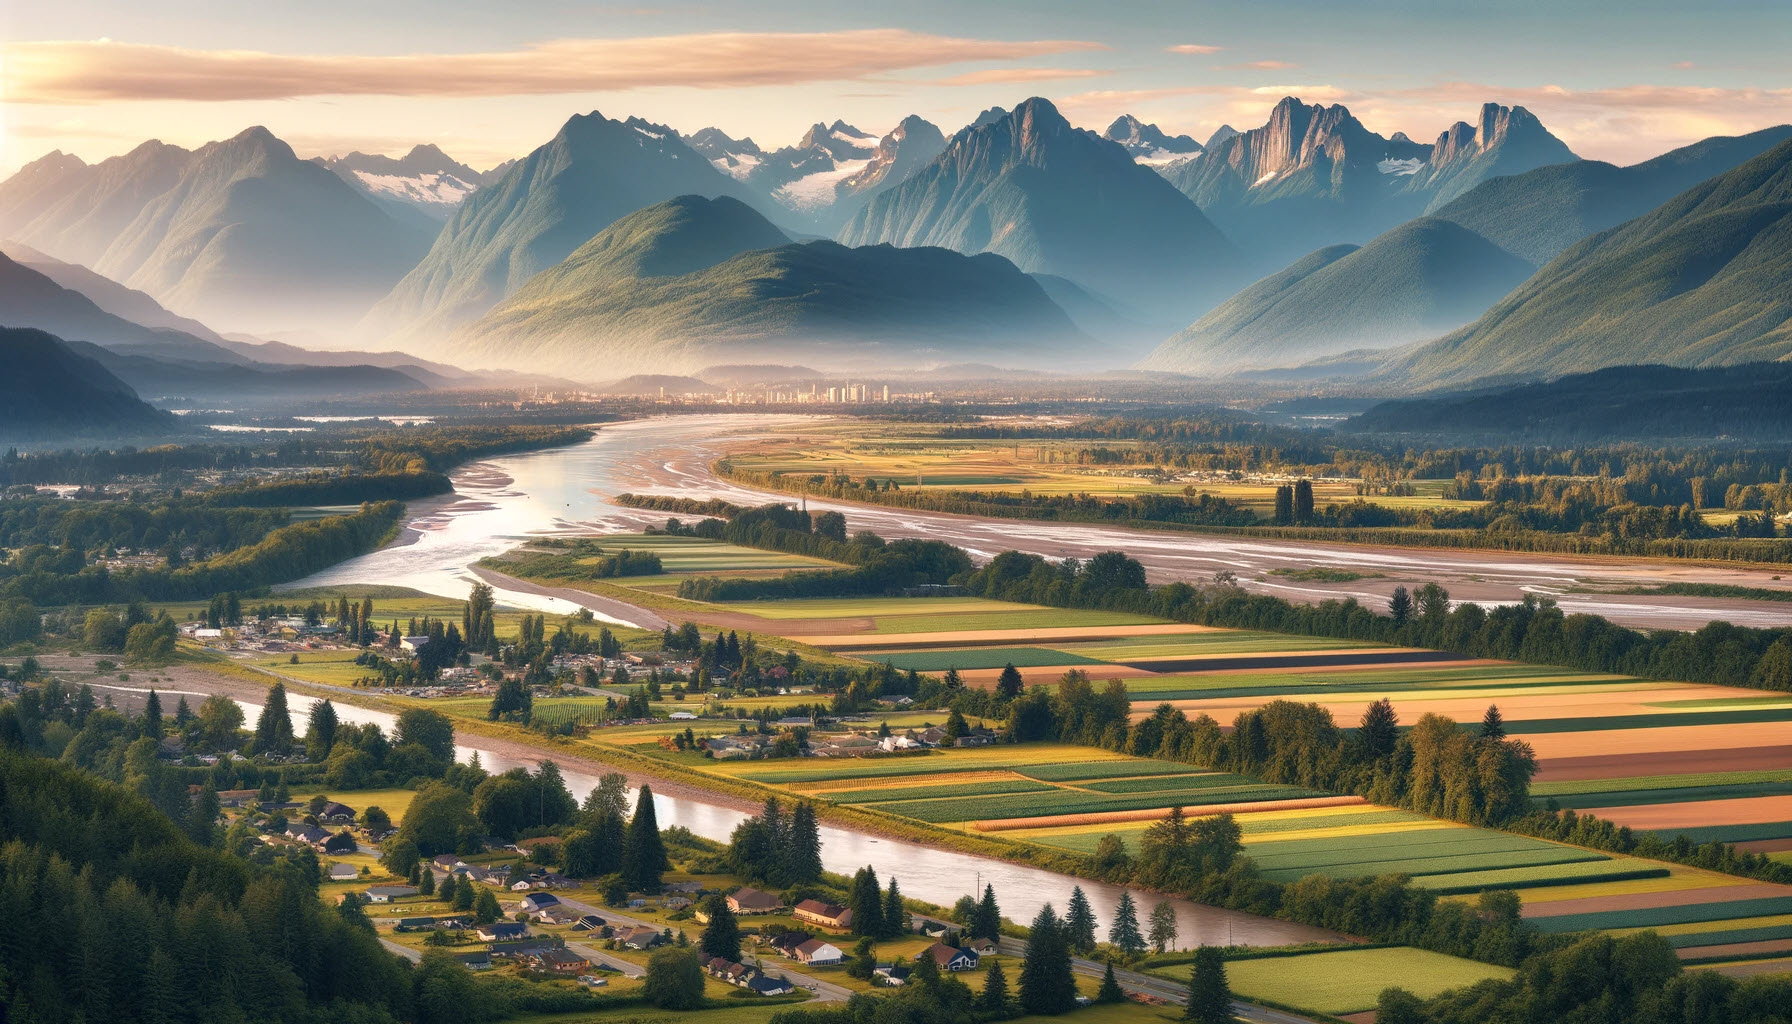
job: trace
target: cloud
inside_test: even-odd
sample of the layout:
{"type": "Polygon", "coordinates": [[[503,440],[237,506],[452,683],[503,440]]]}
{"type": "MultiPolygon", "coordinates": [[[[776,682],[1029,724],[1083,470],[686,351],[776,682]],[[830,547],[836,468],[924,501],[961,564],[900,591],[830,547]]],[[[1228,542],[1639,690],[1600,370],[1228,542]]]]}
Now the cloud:
{"type": "Polygon", "coordinates": [[[1197,44],[1176,44],[1165,48],[1167,52],[1179,54],[1198,55],[1208,55],[1219,52],[1225,48],[1217,45],[1197,44]]]}
{"type": "Polygon", "coordinates": [[[1672,68],[1678,70],[1693,70],[1696,65],[1691,61],[1680,61],[1671,65],[1672,68]]]}
{"type": "Polygon", "coordinates": [[[997,83],[1022,83],[1066,79],[1077,79],[1099,77],[1109,73],[1105,71],[1087,69],[1030,68],[993,68],[958,75],[936,81],[931,84],[954,86],[977,85],[997,83]]]}
{"type": "Polygon", "coordinates": [[[1279,60],[1259,60],[1244,63],[1222,66],[1216,70],[1285,70],[1299,68],[1300,64],[1279,60]]]}
{"type": "Polygon", "coordinates": [[[887,72],[970,62],[1011,60],[1107,48],[1100,43],[1071,40],[1002,41],[940,36],[892,28],[815,33],[714,33],[638,38],[552,40],[512,51],[465,54],[360,55],[294,55],[232,50],[202,50],[101,40],[10,43],[0,50],[0,94],[15,103],[72,104],[124,100],[263,100],[330,95],[371,95],[456,97],[531,95],[623,90],[659,86],[720,88],[866,79],[887,72]]]}

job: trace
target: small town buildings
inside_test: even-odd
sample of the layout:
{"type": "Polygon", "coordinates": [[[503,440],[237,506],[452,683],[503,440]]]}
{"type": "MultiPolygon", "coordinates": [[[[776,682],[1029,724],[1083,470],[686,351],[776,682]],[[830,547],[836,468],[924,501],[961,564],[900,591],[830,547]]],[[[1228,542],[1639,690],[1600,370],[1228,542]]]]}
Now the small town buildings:
{"type": "Polygon", "coordinates": [[[811,899],[805,899],[797,904],[792,915],[797,921],[823,928],[841,931],[849,930],[851,926],[851,909],[811,899]]]}
{"type": "Polygon", "coordinates": [[[544,969],[557,974],[577,974],[590,968],[591,964],[587,958],[571,952],[563,948],[548,949],[540,955],[540,961],[544,969]]]}
{"type": "Polygon", "coordinates": [[[523,899],[521,905],[524,912],[529,913],[536,913],[552,907],[559,907],[561,902],[558,897],[546,892],[537,892],[523,899]]]}
{"type": "Polygon", "coordinates": [[[410,917],[400,919],[395,927],[395,931],[401,932],[422,931],[433,931],[437,925],[436,917],[410,917]]]}
{"type": "Polygon", "coordinates": [[[359,848],[357,841],[350,831],[344,831],[330,835],[318,845],[321,852],[330,855],[342,855],[356,852],[359,848]]]}
{"type": "Polygon", "coordinates": [[[986,938],[975,938],[964,944],[968,948],[979,956],[992,956],[998,952],[999,947],[996,941],[986,938]]]}
{"type": "Polygon", "coordinates": [[[968,948],[955,947],[936,942],[915,956],[916,960],[929,956],[940,969],[950,971],[972,970],[977,967],[980,959],[979,954],[968,948]]]}
{"type": "Polygon", "coordinates": [[[763,974],[757,974],[747,980],[745,987],[761,996],[775,996],[788,995],[794,991],[794,986],[789,982],[781,977],[775,977],[763,974]]]}
{"type": "Polygon", "coordinates": [[[356,819],[357,813],[352,808],[337,802],[327,802],[317,815],[319,821],[334,824],[352,824],[356,819]]]}
{"type": "Polygon", "coordinates": [[[788,931],[770,937],[766,940],[767,944],[786,957],[794,957],[795,948],[813,937],[810,933],[801,931],[788,931]]]}
{"type": "Polygon", "coordinates": [[[467,865],[455,854],[442,854],[433,858],[431,864],[437,871],[452,872],[467,865]]]}
{"type": "Polygon", "coordinates": [[[477,971],[488,970],[493,966],[490,953],[482,950],[475,952],[453,954],[454,958],[464,966],[471,970],[477,971]]]}
{"type": "Polygon", "coordinates": [[[750,887],[743,886],[725,898],[728,908],[737,915],[750,915],[771,913],[783,909],[784,905],[776,896],[750,887]]]}
{"type": "Polygon", "coordinates": [[[417,895],[418,888],[407,885],[379,885],[370,887],[365,892],[365,896],[370,903],[385,904],[401,899],[417,895]]]}
{"type": "Polygon", "coordinates": [[[835,965],[842,963],[845,955],[839,948],[821,939],[811,939],[795,947],[795,958],[801,962],[818,966],[835,965]]]}
{"type": "Polygon", "coordinates": [[[874,968],[875,976],[881,978],[888,984],[892,986],[901,986],[905,984],[911,973],[911,968],[905,965],[895,964],[879,965],[874,968]]]}
{"type": "Polygon", "coordinates": [[[335,863],[330,866],[328,876],[331,881],[355,881],[359,876],[359,872],[355,865],[347,863],[335,863]]]}
{"type": "Polygon", "coordinates": [[[407,636],[401,638],[400,645],[403,650],[415,653],[430,642],[429,636],[407,636]]]}
{"type": "Polygon", "coordinates": [[[526,925],[518,922],[495,922],[478,926],[475,933],[479,940],[486,942],[497,942],[510,941],[526,937],[528,933],[526,925]]]}
{"type": "Polygon", "coordinates": [[[580,931],[601,932],[606,926],[606,922],[601,917],[591,914],[580,916],[573,924],[571,930],[580,931]]]}
{"type": "Polygon", "coordinates": [[[242,790],[224,790],[217,793],[221,807],[230,808],[242,807],[257,800],[260,791],[253,789],[244,789],[242,790]]]}
{"type": "Polygon", "coordinates": [[[617,942],[629,948],[637,950],[645,950],[653,948],[663,943],[664,937],[661,932],[651,927],[637,926],[617,931],[614,937],[617,942]]]}

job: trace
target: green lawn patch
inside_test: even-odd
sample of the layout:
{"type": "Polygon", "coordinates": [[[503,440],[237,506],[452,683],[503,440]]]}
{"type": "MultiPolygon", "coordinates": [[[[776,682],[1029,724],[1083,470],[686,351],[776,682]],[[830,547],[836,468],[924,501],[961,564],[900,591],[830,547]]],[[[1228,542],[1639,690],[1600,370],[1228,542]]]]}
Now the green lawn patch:
{"type": "Polygon", "coordinates": [[[1001,668],[1010,664],[1020,668],[1073,665],[1100,665],[1104,663],[1094,659],[1042,647],[997,647],[870,654],[853,656],[888,664],[901,671],[913,670],[932,673],[954,668],[964,670],[1001,668]]]}
{"type": "Polygon", "coordinates": [[[1420,876],[1413,878],[1411,885],[1443,895],[1471,894],[1493,889],[1523,889],[1598,882],[1620,881],[1668,876],[1671,872],[1665,867],[1617,867],[1612,864],[1621,862],[1586,861],[1571,863],[1420,876]]]}
{"type": "Polygon", "coordinates": [[[1792,897],[1770,897],[1756,899],[1727,901],[1667,907],[1576,914],[1534,919],[1532,923],[1545,932],[1558,933],[1597,929],[1645,928],[1736,919],[1792,914],[1792,897]]]}
{"type": "MultiPolygon", "coordinates": [[[[1397,985],[1425,999],[1449,990],[1466,987],[1488,979],[1508,979],[1513,970],[1408,947],[1388,947],[1362,950],[1340,950],[1284,956],[1231,960],[1226,965],[1228,981],[1234,994],[1247,998],[1257,998],[1314,1012],[1336,1015],[1372,1010],[1383,988],[1397,985]]],[[[1161,968],[1153,972],[1187,982],[1190,965],[1161,968]]]]}

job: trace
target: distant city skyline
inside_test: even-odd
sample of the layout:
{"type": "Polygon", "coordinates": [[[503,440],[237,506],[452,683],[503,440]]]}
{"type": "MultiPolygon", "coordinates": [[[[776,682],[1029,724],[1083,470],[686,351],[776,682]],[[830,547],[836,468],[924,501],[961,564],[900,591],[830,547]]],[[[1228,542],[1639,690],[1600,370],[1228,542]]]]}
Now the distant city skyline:
{"type": "Polygon", "coordinates": [[[332,0],[220,19],[200,0],[139,5],[79,0],[58,4],[13,4],[0,21],[0,175],[55,149],[98,161],[152,138],[190,147],[263,124],[307,157],[361,151],[398,155],[425,141],[481,170],[531,151],[576,112],[642,116],[688,134],[711,125],[770,149],[793,143],[811,123],[841,119],[878,134],[913,112],[953,132],[985,108],[1045,95],[1077,125],[1098,130],[1123,113],[1202,140],[1223,122],[1244,129],[1260,124],[1281,96],[1345,105],[1372,130],[1427,141],[1486,101],[1527,106],[1580,156],[1629,164],[1698,139],[1792,121],[1792,79],[1779,50],[1792,33],[1792,4],[1720,3],[1703,10],[1652,0],[1618,11],[1582,0],[1420,3],[1379,0],[1343,5],[1307,0],[1280,2],[958,4],[921,0],[893,7],[851,9],[813,2],[720,2],[656,6],[544,0],[521,10],[450,0],[359,5],[332,0]]]}

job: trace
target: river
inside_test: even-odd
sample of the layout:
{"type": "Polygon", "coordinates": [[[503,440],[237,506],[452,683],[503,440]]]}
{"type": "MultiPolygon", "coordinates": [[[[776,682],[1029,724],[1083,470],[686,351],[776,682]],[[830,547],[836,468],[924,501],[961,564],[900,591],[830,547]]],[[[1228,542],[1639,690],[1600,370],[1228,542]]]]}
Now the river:
{"type": "MultiPolygon", "coordinates": [[[[1618,557],[1581,557],[1496,551],[1406,548],[1130,530],[1092,525],[1008,521],[810,500],[807,507],[843,511],[851,529],[867,528],[890,538],[913,537],[949,540],[984,558],[1011,547],[1052,557],[1083,557],[1118,548],[1142,561],[1152,582],[1205,579],[1224,569],[1235,573],[1245,588],[1302,602],[1349,597],[1382,608],[1394,586],[1439,581],[1458,599],[1490,604],[1514,602],[1529,594],[1552,598],[1568,613],[1593,613],[1636,628],[1697,628],[1717,618],[1741,625],[1776,627],[1792,624],[1792,606],[1782,602],[1674,597],[1611,592],[1669,582],[1710,583],[1792,591],[1792,570],[1618,557]],[[1350,569],[1365,577],[1348,583],[1302,583],[1274,573],[1316,568],[1350,569]]],[[[708,464],[745,438],[798,430],[814,418],[735,415],[661,417],[605,426],[587,443],[473,463],[454,472],[455,496],[414,503],[404,532],[394,544],[287,585],[291,588],[365,582],[399,585],[442,596],[465,597],[473,580],[472,566],[531,537],[636,531],[666,516],[612,505],[607,498],[628,491],[733,500],[744,505],[789,499],[717,479],[708,464]]],[[[501,602],[563,615],[579,607],[566,597],[499,589],[501,602]]],[[[586,601],[598,618],[643,625],[647,620],[609,602],[586,601]]]]}
{"type": "MultiPolygon", "coordinates": [[[[907,896],[948,907],[963,895],[978,893],[985,882],[994,887],[1005,917],[1024,925],[1049,901],[1062,914],[1073,884],[1082,886],[1105,933],[1121,893],[1120,887],[993,859],[879,837],[823,824],[820,828],[824,868],[847,876],[869,864],[885,884],[894,876],[907,896]]],[[[1334,934],[1302,925],[1171,899],[1178,913],[1178,947],[1202,944],[1280,945],[1338,939],[1334,934]]],[[[698,835],[725,842],[748,813],[722,804],[656,792],[653,803],[660,827],[683,826],[698,835]]],[[[475,743],[455,747],[463,762],[477,753],[484,768],[494,774],[517,767],[536,768],[540,762],[507,756],[475,743]]],[[[376,723],[391,736],[396,726],[393,715],[338,701],[334,703],[339,720],[359,724],[376,723]]],[[[597,776],[560,765],[561,773],[575,798],[581,801],[598,783],[597,776]]],[[[289,708],[296,733],[303,735],[315,697],[289,692],[289,708]]],[[[1142,928],[1156,899],[1148,895],[1134,894],[1142,928]]],[[[251,725],[263,710],[258,703],[237,699],[251,725]]],[[[194,691],[161,690],[164,696],[202,696],[194,691]]],[[[107,687],[142,692],[139,687],[107,687]]],[[[631,787],[631,802],[639,792],[631,787]]]]}

